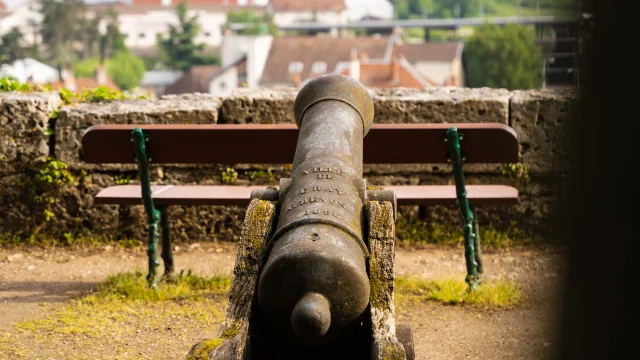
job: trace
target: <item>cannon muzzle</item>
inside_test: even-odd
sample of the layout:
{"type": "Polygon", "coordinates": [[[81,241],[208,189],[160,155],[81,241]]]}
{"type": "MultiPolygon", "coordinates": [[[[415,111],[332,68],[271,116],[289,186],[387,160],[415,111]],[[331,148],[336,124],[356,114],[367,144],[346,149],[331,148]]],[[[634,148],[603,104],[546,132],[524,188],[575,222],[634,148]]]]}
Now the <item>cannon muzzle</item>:
{"type": "Polygon", "coordinates": [[[363,140],[373,121],[373,101],[366,89],[355,79],[342,75],[325,75],[314,79],[301,89],[295,101],[295,116],[299,131],[291,178],[281,180],[280,195],[281,208],[274,233],[267,246],[266,260],[258,282],[258,297],[259,305],[278,333],[297,343],[308,345],[322,345],[347,335],[359,326],[368,305],[370,288],[366,266],[368,251],[364,238],[365,229],[363,207],[367,199],[366,183],[362,176],[363,160],[363,140]]]}

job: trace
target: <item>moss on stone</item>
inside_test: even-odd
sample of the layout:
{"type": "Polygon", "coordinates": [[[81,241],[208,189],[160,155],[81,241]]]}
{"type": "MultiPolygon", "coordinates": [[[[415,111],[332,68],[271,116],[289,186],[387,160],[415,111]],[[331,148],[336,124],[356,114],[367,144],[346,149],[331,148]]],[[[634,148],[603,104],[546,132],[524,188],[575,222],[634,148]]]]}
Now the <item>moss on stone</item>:
{"type": "Polygon", "coordinates": [[[370,284],[370,303],[372,307],[378,308],[382,308],[384,307],[387,295],[386,294],[387,291],[384,280],[379,277],[378,272],[376,268],[374,268],[374,264],[372,264],[370,278],[369,280],[370,284]]]}
{"type": "Polygon", "coordinates": [[[218,338],[214,338],[216,339],[211,339],[205,340],[200,343],[195,350],[190,353],[186,360],[210,360],[210,353],[223,343],[223,339],[218,338]]]}
{"type": "MultiPolygon", "coordinates": [[[[365,208],[369,222],[369,244],[372,255],[380,251],[381,247],[388,246],[378,243],[389,238],[393,239],[394,227],[393,221],[389,221],[392,217],[392,206],[385,206],[384,202],[371,201],[366,204],[365,208]]],[[[388,309],[391,295],[390,282],[385,279],[383,269],[381,268],[383,259],[376,256],[371,256],[369,265],[370,299],[371,306],[382,310],[388,309]]]]}
{"type": "Polygon", "coordinates": [[[236,336],[238,331],[239,325],[237,321],[234,321],[229,324],[221,334],[221,338],[224,339],[232,338],[236,336]]]}
{"type": "Polygon", "coordinates": [[[386,341],[384,345],[380,359],[383,360],[401,360],[405,359],[406,355],[403,348],[400,344],[391,342],[392,341],[386,341]]]}

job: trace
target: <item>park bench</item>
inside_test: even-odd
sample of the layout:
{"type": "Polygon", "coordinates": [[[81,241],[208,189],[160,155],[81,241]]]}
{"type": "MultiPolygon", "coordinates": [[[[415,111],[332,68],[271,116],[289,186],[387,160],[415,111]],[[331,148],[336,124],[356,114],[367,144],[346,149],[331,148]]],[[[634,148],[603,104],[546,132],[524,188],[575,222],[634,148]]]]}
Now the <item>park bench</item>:
{"type": "MultiPolygon", "coordinates": [[[[171,251],[170,226],[166,206],[177,205],[199,206],[205,205],[247,206],[252,198],[274,194],[265,190],[266,186],[210,185],[150,185],[150,164],[292,164],[298,138],[298,127],[294,124],[245,124],[239,125],[225,124],[221,125],[95,125],[87,129],[82,138],[83,161],[93,164],[138,163],[141,185],[121,185],[105,188],[95,198],[95,204],[144,205],[149,221],[149,280],[155,287],[156,277],[158,224],[162,227],[162,256],[166,275],[173,274],[174,267],[171,251]]],[[[468,277],[475,279],[483,272],[479,243],[478,223],[472,213],[475,205],[515,205],[518,200],[518,191],[514,187],[499,185],[465,185],[463,163],[514,163],[518,161],[518,143],[515,131],[507,125],[496,123],[465,123],[461,124],[374,124],[364,139],[364,164],[429,164],[452,163],[456,185],[428,185],[384,186],[384,189],[395,191],[394,209],[401,205],[458,205],[462,216],[465,238],[465,253],[475,254],[476,265],[467,262],[468,277]]]]}

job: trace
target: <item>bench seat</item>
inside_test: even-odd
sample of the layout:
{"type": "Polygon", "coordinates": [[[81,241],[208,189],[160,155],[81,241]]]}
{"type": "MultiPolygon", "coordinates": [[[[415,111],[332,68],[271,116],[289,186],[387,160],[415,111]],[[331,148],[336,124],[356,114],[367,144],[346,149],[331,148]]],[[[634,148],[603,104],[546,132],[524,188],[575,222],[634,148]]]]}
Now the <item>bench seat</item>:
{"type": "MultiPolygon", "coordinates": [[[[216,205],[245,206],[249,204],[252,190],[264,190],[267,185],[251,186],[223,185],[156,185],[151,187],[154,204],[159,206],[180,205],[216,205]]],[[[456,205],[456,194],[454,185],[400,185],[398,186],[383,186],[387,190],[393,190],[396,194],[398,205],[456,205]]],[[[518,203],[518,190],[514,187],[502,185],[466,185],[470,205],[513,205],[518,203]]],[[[136,205],[142,205],[141,186],[137,185],[119,185],[103,189],[95,198],[95,204],[136,205]]]]}

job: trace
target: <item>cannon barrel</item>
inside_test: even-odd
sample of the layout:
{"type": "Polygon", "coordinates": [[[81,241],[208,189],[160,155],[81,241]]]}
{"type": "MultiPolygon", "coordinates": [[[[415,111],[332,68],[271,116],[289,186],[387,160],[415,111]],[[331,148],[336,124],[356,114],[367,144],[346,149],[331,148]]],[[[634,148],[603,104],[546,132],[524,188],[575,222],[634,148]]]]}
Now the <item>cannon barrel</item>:
{"type": "Polygon", "coordinates": [[[273,325],[275,331],[300,344],[309,345],[322,345],[346,336],[360,325],[369,302],[369,282],[366,266],[368,251],[364,236],[365,230],[363,207],[367,198],[366,184],[363,178],[363,140],[373,121],[373,101],[366,89],[355,79],[342,75],[326,75],[315,78],[300,90],[295,102],[295,116],[299,131],[291,178],[281,180],[280,195],[280,211],[273,236],[269,240],[266,258],[258,283],[258,302],[265,315],[273,325]]]}

